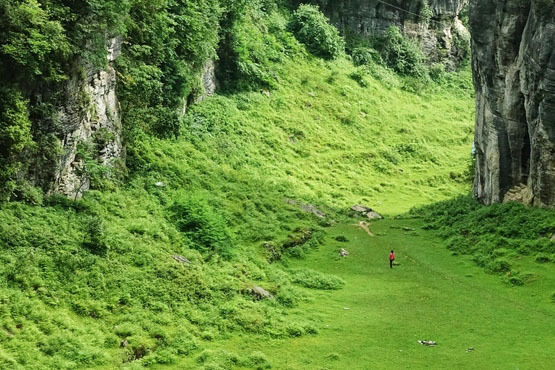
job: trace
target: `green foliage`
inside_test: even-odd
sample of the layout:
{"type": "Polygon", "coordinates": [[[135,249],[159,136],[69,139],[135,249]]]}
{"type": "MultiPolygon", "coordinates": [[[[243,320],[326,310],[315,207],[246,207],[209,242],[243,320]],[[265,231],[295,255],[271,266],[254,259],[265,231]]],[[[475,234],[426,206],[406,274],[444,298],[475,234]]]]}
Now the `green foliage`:
{"type": "Polygon", "coordinates": [[[352,56],[353,62],[355,66],[370,65],[374,63],[378,63],[379,64],[383,63],[379,52],[372,48],[368,47],[357,47],[352,52],[352,56]]]}
{"type": "Polygon", "coordinates": [[[85,225],[84,234],[83,246],[95,254],[103,256],[107,254],[108,248],[105,232],[105,227],[103,223],[102,219],[96,216],[88,216],[84,224],[85,225]]]}
{"type": "Polygon", "coordinates": [[[211,207],[202,196],[186,194],[176,199],[170,209],[174,221],[178,230],[182,232],[191,244],[191,247],[197,249],[202,252],[215,253],[227,259],[231,257],[234,247],[233,239],[228,229],[224,218],[211,207]]]}
{"type": "Polygon", "coordinates": [[[384,62],[391,68],[400,74],[418,77],[423,77],[426,73],[425,67],[423,62],[424,58],[421,50],[414,42],[408,39],[403,35],[398,27],[394,26],[390,26],[386,31],[382,40],[380,49],[384,62]]]}
{"type": "Polygon", "coordinates": [[[293,271],[292,282],[308,288],[324,290],[337,290],[342,288],[346,283],[339,277],[323,273],[314,270],[306,269],[303,270],[293,271]]]}
{"type": "MultiPolygon", "coordinates": [[[[146,134],[160,123],[155,116],[163,112],[146,105],[125,112],[129,160],[133,170],[125,186],[99,186],[74,202],[59,196],[47,196],[42,207],[14,202],[0,206],[0,323],[5,363],[32,368],[175,366],[196,358],[204,350],[217,348],[224,338],[255,338],[263,342],[325,332],[322,322],[303,307],[319,295],[342,294],[346,291],[318,292],[304,286],[326,289],[343,285],[330,273],[313,273],[293,264],[310,263],[318,250],[337,244],[334,240],[321,243],[321,232],[315,232],[304,244],[294,247],[305,259],[287,259],[268,264],[262,252],[265,241],[277,246],[306,230],[319,230],[342,217],[340,211],[357,202],[376,204],[391,213],[404,212],[409,204],[420,204],[461,193],[469,184],[452,181],[450,173],[465,170],[471,141],[472,97],[441,85],[424,97],[407,93],[393,86],[389,89],[371,73],[366,76],[368,87],[362,88],[348,76],[357,69],[345,58],[327,62],[299,54],[275,64],[279,87],[268,95],[255,90],[218,95],[189,108],[179,125],[180,136],[168,138],[146,134]],[[254,284],[265,286],[276,298],[257,301],[243,291],[254,284]],[[309,202],[326,212],[325,220],[301,208],[309,202]],[[377,163],[384,163],[388,175],[374,170],[377,163]],[[285,203],[285,196],[300,203],[285,203]]],[[[89,141],[79,146],[79,159],[94,166],[98,148],[114,138],[102,129],[89,141]]],[[[237,352],[238,363],[247,367],[266,366],[260,354],[237,352]]],[[[226,365],[225,356],[214,356],[189,367],[226,365]]],[[[337,231],[355,243],[357,229],[348,224],[349,231],[337,231]]],[[[404,80],[387,69],[388,76],[399,84],[404,80]]],[[[318,265],[310,268],[324,272],[318,265]]],[[[334,263],[339,263],[333,250],[334,263]]]]}
{"type": "Polygon", "coordinates": [[[496,273],[509,271],[511,267],[510,254],[525,255],[538,253],[536,260],[542,262],[548,262],[552,259],[548,255],[553,253],[554,242],[549,239],[555,231],[555,220],[552,210],[546,209],[528,208],[518,203],[498,204],[490,206],[483,206],[469,196],[458,198],[452,201],[442,202],[419,209],[412,210],[411,213],[423,216],[427,224],[427,228],[438,230],[441,236],[447,239],[447,247],[458,254],[473,254],[475,262],[487,270],[496,273]]]}
{"type": "Polygon", "coordinates": [[[349,75],[350,78],[357,82],[360,86],[364,88],[369,86],[369,83],[366,78],[367,73],[365,69],[364,68],[360,68],[349,75]]]}
{"type": "Polygon", "coordinates": [[[5,200],[10,198],[17,185],[17,177],[23,169],[25,158],[25,151],[29,151],[32,147],[34,143],[31,136],[31,124],[28,111],[27,103],[18,91],[3,87],[0,87],[0,200],[5,200]]]}
{"type": "Polygon", "coordinates": [[[178,135],[180,124],[177,114],[179,108],[201,93],[199,75],[204,63],[215,56],[219,37],[219,23],[222,11],[219,0],[205,0],[185,1],[181,0],[161,1],[131,0],[127,22],[123,54],[117,61],[120,83],[118,87],[118,95],[122,103],[124,126],[128,129],[127,134],[132,143],[133,130],[138,128],[161,137],[169,137],[178,135]]]}
{"type": "Polygon", "coordinates": [[[309,51],[314,54],[325,59],[335,59],[344,53],[345,45],[344,39],[340,36],[338,31],[334,26],[330,25],[328,20],[324,14],[322,14],[317,6],[309,5],[301,5],[294,13],[289,26],[297,39],[306,46],[309,51]]]}
{"type": "Polygon", "coordinates": [[[14,73],[11,77],[25,77],[33,80],[58,81],[65,79],[63,61],[71,53],[71,45],[60,21],[54,18],[48,8],[43,7],[39,1],[35,0],[16,1],[8,0],[1,3],[0,8],[1,19],[0,24],[0,46],[0,68],[11,69],[14,73]]]}
{"type": "Polygon", "coordinates": [[[419,17],[419,21],[427,25],[430,21],[433,15],[433,12],[431,8],[428,3],[428,0],[420,0],[419,17]]]}
{"type": "Polygon", "coordinates": [[[276,70],[285,59],[300,53],[300,45],[286,29],[286,18],[272,6],[266,5],[262,2],[256,2],[249,6],[245,6],[239,14],[235,12],[228,15],[229,29],[226,29],[219,50],[218,76],[224,90],[231,91],[251,90],[259,88],[274,89],[278,80],[276,70]]]}

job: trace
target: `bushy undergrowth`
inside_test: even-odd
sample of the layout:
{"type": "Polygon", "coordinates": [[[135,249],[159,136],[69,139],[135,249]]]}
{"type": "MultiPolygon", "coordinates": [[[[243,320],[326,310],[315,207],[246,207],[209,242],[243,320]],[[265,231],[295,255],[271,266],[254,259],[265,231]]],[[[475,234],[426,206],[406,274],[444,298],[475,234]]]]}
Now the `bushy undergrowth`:
{"type": "MultiPolygon", "coordinates": [[[[517,203],[497,204],[490,206],[484,206],[468,196],[449,201],[443,202],[410,211],[414,215],[423,216],[427,224],[427,228],[437,230],[446,240],[446,245],[453,253],[473,255],[476,263],[493,273],[506,273],[511,272],[512,268],[511,262],[514,257],[531,255],[536,262],[543,263],[555,260],[555,241],[550,239],[555,232],[555,212],[550,209],[529,208],[517,203]]],[[[514,271],[511,278],[517,283],[514,271]]]]}
{"type": "Polygon", "coordinates": [[[309,288],[325,290],[335,290],[339,289],[343,287],[345,283],[342,279],[332,275],[322,273],[312,270],[299,270],[293,272],[293,276],[292,281],[302,286],[309,288]]]}
{"type": "Polygon", "coordinates": [[[345,46],[345,42],[335,27],[331,25],[325,15],[321,13],[317,6],[309,5],[300,5],[293,15],[289,27],[297,39],[301,42],[306,45],[307,49],[314,54],[325,59],[335,59],[344,53],[345,46]]]}

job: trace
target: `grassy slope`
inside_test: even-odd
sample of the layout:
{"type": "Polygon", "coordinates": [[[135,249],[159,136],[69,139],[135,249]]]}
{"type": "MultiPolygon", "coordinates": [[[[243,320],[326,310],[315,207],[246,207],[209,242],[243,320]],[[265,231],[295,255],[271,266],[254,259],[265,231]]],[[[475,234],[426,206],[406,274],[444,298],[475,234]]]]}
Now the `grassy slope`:
{"type": "MultiPolygon", "coordinates": [[[[377,80],[368,77],[368,87],[362,88],[348,76],[357,70],[349,63],[344,61],[326,63],[317,59],[309,63],[298,61],[287,63],[279,72],[281,79],[279,88],[268,97],[259,92],[214,98],[193,109],[190,118],[193,133],[198,132],[197,148],[221,169],[251,174],[270,187],[282,185],[286,190],[307,200],[321,201],[329,206],[342,208],[360,201],[370,203],[384,213],[393,214],[406,211],[412,206],[450,197],[465,191],[468,184],[464,181],[470,159],[473,119],[473,102],[470,95],[469,72],[464,72],[451,85],[465,85],[466,89],[442,87],[421,96],[405,92],[399,86],[404,83],[391,74],[385,76],[393,87],[389,88],[377,80]]],[[[177,155],[187,144],[183,142],[171,155],[177,155]]]]}
{"type": "MultiPolygon", "coordinates": [[[[515,287],[501,283],[498,277],[485,274],[469,257],[453,257],[433,232],[422,230],[423,223],[419,220],[381,220],[372,224],[370,229],[379,236],[373,238],[351,224],[343,224],[331,229],[323,247],[305,260],[294,264],[337,275],[346,281],[346,287],[338,292],[316,294],[311,302],[301,305],[298,314],[313,313],[321,323],[320,335],[292,339],[268,341],[264,338],[242,336],[213,346],[212,360],[222,364],[226,353],[239,353],[256,350],[265,353],[269,361],[278,369],[389,369],[412,368],[500,369],[505,368],[534,369],[549,369],[553,367],[552,347],[555,324],[552,320],[555,310],[549,294],[555,287],[555,281],[552,266],[539,265],[531,260],[520,261],[521,266],[537,271],[537,279],[524,287],[515,287]],[[389,249],[395,249],[399,265],[390,270],[386,259],[389,249]],[[421,346],[416,340],[436,340],[438,345],[432,348],[421,346]],[[340,259],[336,252],[342,246],[351,253],[346,259],[340,259]],[[349,241],[341,244],[333,239],[337,235],[345,235],[349,241]],[[418,231],[405,232],[402,228],[407,226],[418,231]],[[472,346],[474,351],[466,352],[472,346]]],[[[189,369],[199,365],[199,360],[185,363],[189,369]]]]}
{"type": "MultiPolygon", "coordinates": [[[[191,109],[182,136],[174,141],[144,137],[133,148],[132,159],[142,167],[125,187],[91,192],[74,208],[64,202],[51,202],[42,207],[4,203],[0,211],[0,297],[3,303],[0,309],[0,363],[3,368],[31,367],[72,368],[103,366],[110,368],[132,360],[127,366],[138,367],[151,364],[176,364],[185,357],[215,346],[212,341],[240,335],[268,338],[304,336],[319,329],[319,320],[295,305],[316,293],[301,291],[281,264],[267,265],[262,244],[267,240],[279,244],[297,227],[319,228],[320,220],[283,201],[284,196],[313,203],[340,219],[336,211],[362,201],[387,214],[402,213],[409,208],[466,192],[468,184],[464,181],[471,144],[473,102],[467,87],[468,71],[440,87],[436,86],[423,95],[410,94],[401,88],[406,82],[382,70],[373,71],[381,81],[367,76],[368,87],[362,87],[348,76],[356,69],[346,60],[327,63],[313,59],[298,59],[279,66],[280,85],[269,94],[256,92],[214,97],[191,109]],[[228,223],[235,237],[235,259],[228,261],[208,257],[193,249],[168,215],[173,201],[192,194],[205,199],[209,207],[228,223]],[[91,217],[104,221],[104,238],[110,248],[105,256],[91,254],[82,244],[87,235],[86,222],[91,217]],[[256,302],[245,291],[253,284],[264,286],[278,296],[275,300],[256,302]],[[171,255],[181,254],[193,261],[190,267],[180,266],[171,255]],[[163,180],[165,188],[154,185],[163,180]],[[129,345],[119,347],[124,338],[129,345]]],[[[263,355],[250,352],[230,362],[254,367],[267,364],[263,355]]]]}

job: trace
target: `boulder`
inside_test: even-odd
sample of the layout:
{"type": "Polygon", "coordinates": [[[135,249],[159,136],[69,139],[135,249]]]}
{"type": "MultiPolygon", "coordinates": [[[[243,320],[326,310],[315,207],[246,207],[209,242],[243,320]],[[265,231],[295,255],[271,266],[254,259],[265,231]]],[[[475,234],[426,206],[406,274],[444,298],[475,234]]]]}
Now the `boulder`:
{"type": "Polygon", "coordinates": [[[363,205],[355,205],[350,208],[350,210],[364,217],[366,217],[372,220],[373,219],[383,219],[383,216],[376,212],[371,208],[363,205]]]}
{"type": "Polygon", "coordinates": [[[272,296],[272,294],[261,287],[259,286],[252,286],[250,289],[250,291],[255,297],[256,298],[260,300],[265,299],[271,298],[272,296]]]}

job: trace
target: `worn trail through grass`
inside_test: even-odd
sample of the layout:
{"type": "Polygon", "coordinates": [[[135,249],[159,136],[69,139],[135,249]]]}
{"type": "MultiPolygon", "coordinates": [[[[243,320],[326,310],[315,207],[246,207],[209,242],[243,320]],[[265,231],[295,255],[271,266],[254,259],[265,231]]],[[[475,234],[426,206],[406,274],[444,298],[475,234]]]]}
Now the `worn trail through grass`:
{"type": "Polygon", "coordinates": [[[337,275],[346,281],[346,285],[341,291],[317,292],[311,301],[300,306],[291,315],[291,320],[295,320],[295,316],[311,315],[320,328],[319,334],[284,340],[273,340],[245,335],[234,337],[215,346],[227,351],[241,354],[259,351],[264,352],[274,369],[391,369],[411,368],[504,369],[550,369],[555,365],[553,358],[555,323],[555,308],[548,294],[555,288],[552,272],[540,269],[536,281],[520,288],[505,285],[497,275],[487,275],[466,256],[452,256],[431,232],[421,229],[420,220],[385,220],[372,223],[373,237],[351,223],[337,226],[330,230],[325,245],[305,260],[294,261],[290,267],[308,268],[337,275]],[[390,270],[387,259],[389,249],[395,250],[399,264],[390,270]],[[437,347],[424,347],[417,340],[437,340],[437,347]],[[347,258],[339,258],[337,252],[340,247],[346,248],[350,254],[347,258]],[[349,242],[339,242],[334,239],[339,235],[345,236],[349,242]]]}

